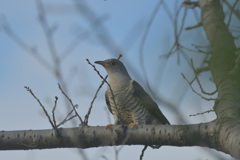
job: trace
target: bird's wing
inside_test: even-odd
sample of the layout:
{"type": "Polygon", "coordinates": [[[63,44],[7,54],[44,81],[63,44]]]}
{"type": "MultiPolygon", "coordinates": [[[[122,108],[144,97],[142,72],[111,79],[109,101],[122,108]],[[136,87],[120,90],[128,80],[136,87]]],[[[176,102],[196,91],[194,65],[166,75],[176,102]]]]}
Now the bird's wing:
{"type": "Polygon", "coordinates": [[[164,124],[170,124],[168,120],[166,118],[162,113],[158,107],[158,106],[152,99],[145,91],[137,82],[133,80],[132,82],[133,92],[134,96],[148,109],[151,114],[155,116],[164,124]]]}
{"type": "Polygon", "coordinates": [[[105,100],[109,111],[113,114],[112,111],[109,99],[107,91],[105,93],[105,100]]]}

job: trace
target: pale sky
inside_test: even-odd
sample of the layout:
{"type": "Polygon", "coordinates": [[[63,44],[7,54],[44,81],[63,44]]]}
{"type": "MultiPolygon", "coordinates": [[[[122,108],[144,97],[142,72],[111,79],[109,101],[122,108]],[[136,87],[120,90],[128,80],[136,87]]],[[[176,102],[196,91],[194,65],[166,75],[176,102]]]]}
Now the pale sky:
{"type": "MultiPolygon", "coordinates": [[[[210,121],[216,117],[214,113],[207,114],[195,117],[189,117],[189,115],[211,109],[214,104],[202,100],[190,90],[180,73],[185,73],[187,78],[193,78],[192,72],[183,57],[179,58],[181,64],[177,65],[178,57],[176,53],[167,60],[159,56],[167,53],[174,42],[174,30],[172,22],[163,7],[160,8],[152,24],[143,49],[143,60],[147,75],[143,74],[139,58],[141,41],[152,13],[159,1],[155,0],[150,1],[136,0],[129,1],[125,0],[96,0],[88,1],[87,5],[92,12],[89,16],[93,15],[102,21],[99,25],[93,20],[89,21],[90,18],[77,11],[75,1],[57,0],[43,0],[48,24],[57,28],[54,34],[54,41],[58,55],[63,53],[72,41],[79,38],[78,45],[64,58],[61,68],[63,78],[68,87],[68,93],[74,103],[79,105],[78,112],[83,118],[89,107],[92,99],[101,81],[100,77],[86,61],[87,57],[91,62],[113,58],[117,58],[118,49],[121,48],[122,60],[132,77],[146,88],[146,77],[149,81],[151,88],[156,95],[177,106],[187,122],[178,121],[178,115],[162,103],[158,102],[159,107],[172,124],[191,124],[210,121]],[[111,37],[110,42],[103,42],[98,38],[102,36],[111,37]]],[[[53,62],[44,33],[38,18],[38,10],[35,0],[0,0],[0,73],[1,77],[0,84],[0,122],[1,130],[51,129],[50,125],[42,110],[36,101],[26,90],[23,86],[29,86],[45,106],[50,113],[54,103],[54,97],[58,95],[59,99],[56,114],[59,123],[67,113],[63,97],[57,86],[58,80],[48,69],[26,50],[22,48],[4,32],[3,26],[7,24],[12,30],[17,35],[30,47],[34,47],[49,64],[53,66],[53,62]]],[[[211,153],[226,157],[223,159],[231,159],[229,156],[211,149],[196,147],[168,147],[164,146],[157,150],[149,149],[145,152],[144,159],[166,159],[170,160],[181,159],[189,160],[198,159],[219,159],[211,153]]],[[[69,159],[73,160],[82,159],[77,149],[53,149],[49,150],[9,151],[0,151],[0,159],[36,160],[49,159],[55,159],[62,160],[69,159]]],[[[88,124],[94,126],[99,125],[103,126],[109,124],[108,115],[104,98],[105,84],[97,96],[88,124]]],[[[180,38],[180,43],[190,48],[192,44],[207,45],[205,32],[201,29],[186,31],[184,30],[180,38]]],[[[101,159],[103,155],[109,159],[115,159],[113,147],[101,147],[84,150],[89,160],[101,159]]],[[[119,154],[119,159],[139,159],[143,146],[124,146],[119,154]]],[[[184,27],[196,24],[199,19],[199,9],[196,9],[197,19],[192,11],[188,9],[184,27]]],[[[165,3],[174,18],[175,11],[182,3],[172,4],[177,1],[170,0],[165,3]]],[[[61,127],[79,126],[79,122],[76,118],[74,123],[69,122],[61,127]]],[[[188,56],[201,60],[202,56],[195,53],[186,52],[188,56]]],[[[105,70],[100,66],[96,66],[103,76],[107,75],[105,70]]],[[[211,91],[212,87],[210,81],[203,84],[211,91]]],[[[179,28],[183,20],[179,18],[178,24],[179,28]]],[[[196,66],[200,65],[201,61],[195,61],[196,66]]],[[[180,18],[184,12],[183,7],[180,14],[180,18]]],[[[201,78],[207,78],[207,74],[201,78]]],[[[111,122],[113,118],[110,114],[111,122]]]]}

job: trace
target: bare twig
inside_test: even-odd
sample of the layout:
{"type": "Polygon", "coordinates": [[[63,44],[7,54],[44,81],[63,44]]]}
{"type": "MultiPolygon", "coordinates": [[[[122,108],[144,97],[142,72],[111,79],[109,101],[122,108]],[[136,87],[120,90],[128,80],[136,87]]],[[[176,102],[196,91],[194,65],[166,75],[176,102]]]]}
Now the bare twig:
{"type": "Polygon", "coordinates": [[[59,65],[56,63],[60,63],[58,61],[58,56],[54,42],[53,38],[53,34],[55,30],[56,32],[56,25],[51,27],[49,25],[47,21],[44,7],[41,0],[37,0],[37,5],[39,20],[43,30],[46,36],[46,38],[49,50],[53,60],[55,60],[55,65],[59,65]]]}
{"type": "Polygon", "coordinates": [[[215,110],[211,109],[200,113],[188,115],[191,116],[189,117],[194,116],[201,115],[207,113],[213,112],[215,110]]]}
{"type": "Polygon", "coordinates": [[[118,109],[116,104],[114,95],[112,89],[110,85],[106,80],[104,77],[103,79],[103,77],[100,73],[96,68],[95,65],[94,65],[87,59],[86,58],[87,61],[94,69],[100,77],[109,87],[112,97],[112,99],[114,103],[114,107],[116,108],[119,119],[122,125],[123,125],[123,120],[122,122],[121,116],[118,109]]]}
{"type": "Polygon", "coordinates": [[[185,28],[187,30],[189,30],[197,28],[202,26],[202,23],[200,22],[195,25],[190,26],[185,28]]]}
{"type": "MultiPolygon", "coordinates": [[[[91,112],[91,110],[93,106],[93,104],[94,102],[97,97],[97,95],[103,85],[106,80],[108,76],[105,76],[104,80],[102,81],[95,94],[93,100],[92,100],[88,111],[86,115],[85,116],[84,123],[87,124],[88,124],[88,119],[91,112]]],[[[88,59],[87,60],[88,62],[88,59]]]]}
{"type": "Polygon", "coordinates": [[[210,69],[210,67],[208,66],[204,67],[202,67],[195,70],[196,74],[198,75],[203,72],[209,71],[210,69]]]}
{"type": "MultiPolygon", "coordinates": [[[[56,77],[58,81],[62,86],[63,90],[64,88],[65,93],[68,93],[67,88],[67,86],[63,77],[61,66],[62,64],[60,60],[60,55],[57,50],[54,39],[54,34],[57,28],[57,25],[50,25],[47,20],[47,16],[45,12],[44,4],[43,4],[42,0],[36,0],[37,9],[38,13],[39,22],[40,22],[42,28],[45,35],[50,55],[54,66],[52,67],[53,73],[56,77]]],[[[66,100],[65,102],[67,107],[70,107],[69,103],[66,100]]]]}
{"type": "Polygon", "coordinates": [[[179,42],[179,39],[183,31],[183,29],[187,13],[187,9],[185,7],[184,12],[182,18],[182,22],[180,26],[180,28],[178,31],[178,17],[181,15],[179,14],[182,8],[181,6],[178,8],[176,8],[175,17],[174,21],[173,22],[174,28],[174,32],[175,40],[170,49],[168,53],[161,55],[160,58],[165,57],[163,58],[168,58],[170,56],[174,53],[178,53],[178,60],[177,60],[179,64],[180,59],[179,55],[178,50],[181,49],[179,42]]]}
{"type": "Polygon", "coordinates": [[[72,101],[66,94],[62,89],[60,84],[58,82],[58,86],[63,95],[66,97],[72,106],[73,109],[75,113],[78,117],[82,124],[84,124],[84,123],[79,115],[76,110],[76,109],[78,105],[76,104],[75,106],[72,101]]]}
{"type": "MultiPolygon", "coordinates": [[[[92,101],[91,102],[89,109],[86,115],[85,116],[84,122],[87,126],[88,122],[88,119],[91,112],[91,110],[93,106],[93,104],[95,100],[97,97],[97,95],[103,85],[106,80],[108,76],[106,74],[105,78],[104,78],[96,92],[94,97],[92,101]]],[[[87,59],[86,59],[90,65],[94,67],[95,69],[95,66],[91,64],[89,60],[87,59]]],[[[120,54],[118,58],[118,61],[122,56],[122,54],[120,54]]]]}
{"type": "MultiPolygon", "coordinates": [[[[238,19],[240,20],[240,14],[238,10],[233,10],[233,12],[238,19]]],[[[232,7],[230,3],[226,0],[223,0],[223,2],[225,2],[229,9],[230,8],[231,10],[232,7]]]]}
{"type": "Polygon", "coordinates": [[[52,121],[50,117],[45,108],[40,101],[35,95],[29,87],[25,86],[24,89],[25,87],[27,91],[37,100],[39,104],[42,108],[50,123],[54,130],[55,128],[56,130],[56,127],[52,121]]]}
{"type": "Polygon", "coordinates": [[[58,127],[62,125],[68,121],[76,117],[78,115],[73,115],[73,116],[69,118],[69,117],[72,113],[74,110],[73,108],[67,115],[57,126],[58,127]]]}
{"type": "Polygon", "coordinates": [[[235,2],[231,8],[230,7],[231,12],[229,16],[229,17],[228,21],[227,26],[229,26],[231,21],[232,15],[233,14],[235,10],[234,9],[239,0],[235,0],[235,2]]]}
{"type": "Polygon", "coordinates": [[[190,87],[191,87],[192,91],[205,100],[210,101],[210,100],[214,100],[215,102],[216,98],[207,98],[201,95],[201,94],[194,90],[194,87],[193,89],[192,84],[194,80],[190,82],[187,80],[183,73],[181,73],[182,77],[186,80],[190,87]]]}
{"type": "Polygon", "coordinates": [[[195,47],[197,50],[191,49],[184,46],[180,44],[179,43],[179,47],[182,49],[184,49],[191,52],[199,53],[208,54],[208,52],[203,51],[195,47]]]}
{"type": "Polygon", "coordinates": [[[196,69],[195,69],[193,64],[193,60],[191,58],[190,63],[191,61],[191,66],[194,72],[195,76],[195,77],[200,88],[202,93],[208,95],[215,95],[213,94],[217,93],[217,89],[214,91],[209,93],[209,92],[204,91],[203,87],[202,86],[198,77],[198,75],[196,69]]]}
{"type": "MultiPolygon", "coordinates": [[[[68,121],[69,121],[77,116],[78,115],[74,115],[70,117],[69,116],[68,114],[65,119],[56,126],[58,127],[62,125],[68,121]],[[69,117],[69,118],[68,119],[68,117],[69,117]]],[[[71,113],[73,110],[70,112],[71,113]]]]}
{"type": "Polygon", "coordinates": [[[142,160],[144,155],[144,153],[146,150],[148,146],[146,144],[142,150],[140,157],[140,160],[142,160]]]}
{"type": "Polygon", "coordinates": [[[58,126],[56,124],[55,115],[55,111],[57,104],[58,97],[56,95],[55,99],[55,103],[53,108],[52,111],[53,122],[55,127],[58,126]]]}
{"type": "Polygon", "coordinates": [[[75,110],[73,109],[71,110],[69,114],[68,114],[64,120],[57,125],[56,123],[55,114],[55,110],[57,106],[58,97],[56,95],[55,100],[54,106],[52,110],[52,120],[51,118],[47,112],[45,108],[40,101],[34,94],[30,88],[26,86],[25,87],[38,102],[42,108],[45,114],[49,120],[50,123],[53,128],[53,129],[57,131],[57,128],[63,124],[77,116],[78,115],[75,115],[71,117],[69,117],[72,113],[75,110]]]}

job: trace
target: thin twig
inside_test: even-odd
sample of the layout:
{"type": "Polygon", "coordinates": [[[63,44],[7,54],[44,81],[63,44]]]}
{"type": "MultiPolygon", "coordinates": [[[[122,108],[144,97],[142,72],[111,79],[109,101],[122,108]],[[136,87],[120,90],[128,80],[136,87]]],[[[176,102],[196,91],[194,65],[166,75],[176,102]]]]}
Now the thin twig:
{"type": "Polygon", "coordinates": [[[58,60],[58,54],[54,43],[53,36],[55,30],[56,32],[56,25],[51,27],[49,25],[47,21],[47,20],[44,7],[41,0],[37,0],[36,3],[37,3],[38,15],[39,21],[46,36],[47,44],[50,51],[51,56],[55,63],[55,65],[58,65],[59,61],[58,60]]]}
{"type": "Polygon", "coordinates": [[[195,70],[197,75],[203,72],[209,71],[210,69],[210,67],[208,66],[204,67],[202,67],[195,70]]]}
{"type": "Polygon", "coordinates": [[[217,93],[217,89],[214,91],[209,93],[209,92],[204,91],[203,87],[202,86],[198,77],[197,72],[193,64],[193,60],[191,58],[190,63],[191,61],[191,66],[194,72],[195,76],[195,77],[200,88],[202,93],[208,95],[215,95],[213,94],[217,93]]]}
{"type": "MultiPolygon", "coordinates": [[[[56,77],[58,81],[62,86],[63,90],[64,88],[65,93],[68,93],[67,88],[67,86],[63,77],[61,66],[62,64],[60,60],[60,54],[58,53],[56,45],[54,39],[54,34],[57,28],[57,25],[50,25],[47,20],[46,10],[42,1],[43,0],[36,0],[36,2],[38,14],[39,21],[45,35],[46,40],[49,51],[49,53],[51,57],[52,63],[53,61],[54,66],[52,67],[53,73],[56,77]]],[[[69,103],[66,101],[65,101],[67,108],[70,107],[69,103]]]]}
{"type": "Polygon", "coordinates": [[[142,150],[140,157],[140,160],[142,160],[144,155],[144,153],[148,146],[146,144],[142,150]]]}
{"type": "MultiPolygon", "coordinates": [[[[68,121],[69,121],[77,116],[78,115],[74,115],[71,117],[67,118],[68,116],[61,122],[56,126],[58,127],[62,125],[68,121]]],[[[72,111],[73,111],[73,110],[72,109],[72,111]]]]}
{"type": "Polygon", "coordinates": [[[189,82],[186,78],[182,72],[181,74],[182,76],[187,82],[190,86],[192,90],[192,91],[205,100],[210,101],[210,100],[214,100],[215,102],[216,98],[207,98],[201,95],[201,94],[194,90],[193,86],[192,88],[192,82],[194,81],[189,82]]]}
{"type": "Polygon", "coordinates": [[[75,117],[76,117],[76,115],[72,116],[73,117],[67,118],[70,116],[74,110],[73,108],[67,115],[57,126],[58,127],[65,123],[71,119],[75,117]]]}
{"type": "Polygon", "coordinates": [[[208,52],[206,52],[201,50],[196,47],[194,47],[198,50],[191,49],[184,46],[180,44],[178,44],[182,47],[181,48],[191,52],[201,53],[206,54],[210,53],[208,52]]]}
{"type": "Polygon", "coordinates": [[[119,119],[122,125],[123,125],[123,121],[122,120],[118,109],[116,104],[114,95],[112,89],[110,85],[106,80],[104,77],[103,79],[103,77],[100,73],[96,68],[95,65],[94,65],[87,59],[86,58],[87,61],[94,69],[100,77],[109,87],[112,97],[112,99],[114,103],[114,107],[116,108],[119,119]]]}
{"type": "Polygon", "coordinates": [[[91,110],[93,106],[93,104],[95,100],[97,97],[97,95],[103,85],[106,80],[108,76],[105,76],[104,80],[102,81],[95,94],[93,100],[92,100],[88,111],[86,115],[85,116],[84,123],[87,124],[88,124],[88,119],[91,112],[91,110]]]}
{"type": "Polygon", "coordinates": [[[58,97],[56,95],[55,99],[55,103],[54,106],[52,110],[52,114],[54,126],[57,128],[56,125],[57,127],[55,117],[55,111],[57,104],[58,97]]]}
{"type": "Polygon", "coordinates": [[[215,110],[211,109],[200,113],[188,115],[191,116],[189,117],[194,116],[201,115],[207,113],[213,112],[215,110]]]}
{"type": "MultiPolygon", "coordinates": [[[[103,85],[106,80],[108,76],[107,74],[104,79],[102,81],[98,89],[97,90],[93,99],[91,102],[89,109],[86,115],[85,116],[84,122],[87,126],[88,122],[88,119],[92,109],[93,105],[94,102],[97,97],[97,95],[103,85]]],[[[86,59],[91,66],[94,66],[95,69],[95,66],[91,64],[89,60],[87,59],[86,59]]],[[[122,56],[122,54],[120,54],[118,58],[118,61],[122,56]]]]}
{"type": "Polygon", "coordinates": [[[231,13],[230,13],[228,21],[227,26],[229,26],[231,21],[232,15],[235,10],[234,9],[239,0],[235,0],[235,2],[231,8],[231,13]]]}
{"type": "Polygon", "coordinates": [[[37,100],[39,104],[42,108],[50,123],[53,128],[54,130],[55,128],[54,123],[52,121],[50,117],[45,108],[40,101],[35,95],[29,87],[25,86],[24,89],[25,87],[27,91],[37,100]]]}
{"type": "Polygon", "coordinates": [[[96,92],[94,97],[92,101],[91,102],[89,109],[86,115],[85,116],[84,123],[87,124],[88,124],[88,119],[91,112],[91,110],[93,106],[93,104],[95,100],[97,97],[97,95],[104,83],[105,80],[106,82],[106,80],[108,76],[105,76],[104,80],[103,80],[100,85],[96,92]]]}
{"type": "MultiPolygon", "coordinates": [[[[234,15],[235,13],[236,19],[237,17],[240,21],[240,14],[238,10],[236,9],[237,10],[233,10],[234,15]]],[[[223,2],[225,2],[227,6],[227,7],[231,9],[232,7],[230,3],[226,0],[223,0],[223,2]]]]}
{"type": "Polygon", "coordinates": [[[84,123],[79,115],[76,110],[76,107],[79,105],[74,105],[72,101],[65,93],[62,89],[60,84],[58,82],[58,86],[63,95],[67,98],[72,106],[75,113],[78,117],[82,124],[84,124],[84,123]]]}
{"type": "MultiPolygon", "coordinates": [[[[180,26],[180,28],[178,31],[178,23],[177,25],[178,21],[178,17],[180,16],[180,12],[182,8],[181,6],[178,8],[176,8],[175,17],[174,21],[173,22],[174,28],[174,32],[175,40],[173,44],[172,45],[172,46],[168,52],[168,53],[158,56],[161,58],[167,58],[169,57],[176,52],[177,54],[178,52],[178,50],[181,49],[179,42],[179,39],[183,31],[183,28],[184,26],[187,13],[187,9],[185,7],[182,19],[182,22],[180,26]]],[[[179,53],[178,55],[178,64],[179,62],[179,53]]]]}
{"type": "Polygon", "coordinates": [[[185,29],[188,30],[194,29],[202,26],[202,22],[200,22],[196,24],[191,26],[186,27],[185,29]]]}

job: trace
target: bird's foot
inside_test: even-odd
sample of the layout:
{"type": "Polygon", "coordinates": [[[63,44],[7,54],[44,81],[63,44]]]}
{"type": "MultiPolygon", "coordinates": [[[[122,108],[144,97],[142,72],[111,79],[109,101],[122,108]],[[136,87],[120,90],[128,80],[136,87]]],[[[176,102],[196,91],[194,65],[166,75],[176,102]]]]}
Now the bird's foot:
{"type": "Polygon", "coordinates": [[[134,128],[134,126],[138,125],[138,123],[131,123],[128,125],[132,128],[134,128]]]}
{"type": "Polygon", "coordinates": [[[105,126],[105,130],[106,129],[111,126],[115,126],[117,124],[109,124],[105,126]]]}

